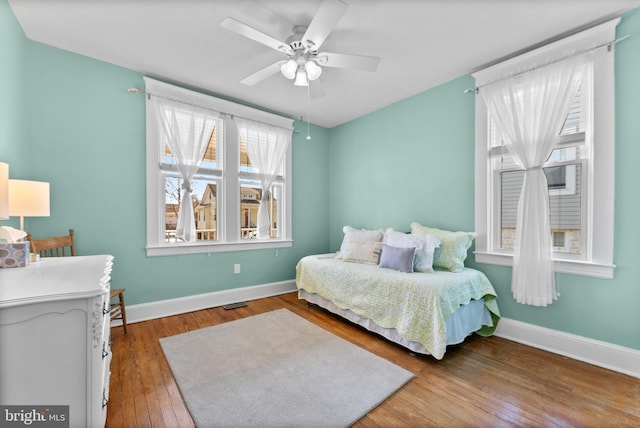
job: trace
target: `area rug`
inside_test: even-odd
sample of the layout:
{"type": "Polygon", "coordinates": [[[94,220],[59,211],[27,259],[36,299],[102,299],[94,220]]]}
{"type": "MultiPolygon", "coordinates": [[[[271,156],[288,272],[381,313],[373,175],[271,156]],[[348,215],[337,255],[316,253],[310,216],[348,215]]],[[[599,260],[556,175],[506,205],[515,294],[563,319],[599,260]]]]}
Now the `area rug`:
{"type": "Polygon", "coordinates": [[[187,406],[197,427],[347,427],[364,416],[414,377],[412,373],[353,344],[328,332],[286,309],[282,309],[178,335],[160,339],[162,348],[187,406]]]}

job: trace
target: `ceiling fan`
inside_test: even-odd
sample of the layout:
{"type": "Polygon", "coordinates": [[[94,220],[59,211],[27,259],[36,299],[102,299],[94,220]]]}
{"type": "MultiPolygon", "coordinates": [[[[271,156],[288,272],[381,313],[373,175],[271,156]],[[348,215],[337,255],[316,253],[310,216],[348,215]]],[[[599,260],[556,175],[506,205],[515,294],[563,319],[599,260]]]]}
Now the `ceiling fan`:
{"type": "MultiPolygon", "coordinates": [[[[294,86],[309,86],[310,82],[319,78],[322,72],[322,67],[329,67],[370,71],[376,71],[380,61],[378,57],[345,54],[319,51],[321,46],[348,9],[348,5],[340,0],[324,0],[313,19],[309,25],[297,25],[293,27],[291,36],[283,42],[233,18],[227,17],[219,24],[224,28],[246,37],[285,54],[287,58],[270,65],[244,78],[241,83],[252,86],[280,71],[287,79],[294,80],[294,86]]],[[[317,97],[322,95],[320,87],[320,93],[316,92],[317,97]]]]}

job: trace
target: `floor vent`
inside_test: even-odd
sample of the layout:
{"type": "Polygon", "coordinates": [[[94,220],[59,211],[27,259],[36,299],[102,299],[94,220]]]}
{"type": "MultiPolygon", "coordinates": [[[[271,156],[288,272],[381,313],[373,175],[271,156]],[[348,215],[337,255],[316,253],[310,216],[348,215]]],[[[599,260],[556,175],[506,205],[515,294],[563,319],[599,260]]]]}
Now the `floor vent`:
{"type": "Polygon", "coordinates": [[[227,310],[240,308],[242,307],[246,307],[248,303],[244,302],[235,302],[237,303],[232,303],[224,305],[223,304],[223,308],[227,310]]]}

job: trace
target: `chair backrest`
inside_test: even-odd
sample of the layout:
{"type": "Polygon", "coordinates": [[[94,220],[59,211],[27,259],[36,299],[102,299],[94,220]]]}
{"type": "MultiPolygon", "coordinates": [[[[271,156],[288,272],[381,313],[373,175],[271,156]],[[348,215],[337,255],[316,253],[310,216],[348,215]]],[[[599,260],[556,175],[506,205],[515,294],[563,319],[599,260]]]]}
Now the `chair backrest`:
{"type": "Polygon", "coordinates": [[[33,239],[30,233],[27,234],[27,238],[30,242],[30,252],[40,254],[40,257],[52,257],[75,256],[74,243],[73,239],[74,233],[73,229],[69,229],[69,235],[47,238],[37,239],[33,239]]]}

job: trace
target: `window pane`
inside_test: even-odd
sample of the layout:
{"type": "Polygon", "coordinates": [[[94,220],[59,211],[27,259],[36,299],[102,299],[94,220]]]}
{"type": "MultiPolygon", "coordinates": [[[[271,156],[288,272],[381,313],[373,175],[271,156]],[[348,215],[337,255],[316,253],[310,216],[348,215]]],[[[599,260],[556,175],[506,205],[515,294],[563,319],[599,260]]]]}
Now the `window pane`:
{"type": "Polygon", "coordinates": [[[271,238],[281,238],[281,235],[279,225],[283,218],[281,215],[282,211],[282,199],[283,189],[282,185],[278,184],[274,184],[271,189],[271,192],[269,200],[269,205],[271,224],[271,238]]]}
{"type": "Polygon", "coordinates": [[[252,172],[254,171],[251,164],[248,156],[246,147],[244,142],[241,138],[240,141],[240,167],[241,171],[245,171],[252,172]]]}
{"type": "Polygon", "coordinates": [[[575,254],[582,254],[581,232],[582,224],[582,215],[581,178],[582,164],[578,163],[565,166],[565,189],[555,190],[550,189],[549,201],[550,207],[550,219],[552,232],[563,232],[565,244],[560,248],[555,248],[556,252],[575,254]]]}
{"type": "MultiPolygon", "coordinates": [[[[245,142],[240,137],[240,172],[250,172],[257,173],[259,172],[252,164],[247,153],[247,148],[246,150],[245,142]]],[[[277,171],[277,175],[284,176],[284,160],[278,167],[277,171]]]]}
{"type": "MultiPolygon", "coordinates": [[[[222,132],[217,130],[222,128],[222,123],[217,123],[210,136],[208,145],[203,156],[202,161],[201,168],[206,168],[211,169],[218,168],[218,160],[217,153],[218,155],[217,144],[217,134],[222,132]]],[[[169,147],[169,145],[165,143],[163,163],[172,165],[176,164],[175,158],[169,147]]],[[[166,138],[163,138],[164,141],[166,138]]]]}
{"type": "Polygon", "coordinates": [[[214,241],[218,240],[218,231],[217,227],[218,211],[218,185],[216,181],[208,180],[196,180],[193,186],[194,193],[197,193],[197,203],[194,209],[194,213],[196,220],[196,235],[198,241],[214,241]]]}
{"type": "Polygon", "coordinates": [[[181,187],[182,179],[176,176],[165,176],[165,242],[176,242],[176,228],[179,211],[179,204],[181,199],[182,191],[181,187]]]}
{"type": "Polygon", "coordinates": [[[217,129],[221,129],[221,125],[216,125],[210,137],[208,145],[202,160],[203,161],[201,167],[206,168],[216,168],[218,165],[218,160],[217,153],[218,155],[217,144],[217,129]]]}
{"type": "MultiPolygon", "coordinates": [[[[260,183],[256,181],[242,179],[241,182],[241,187],[240,191],[241,195],[240,226],[242,239],[255,239],[257,235],[258,211],[262,195],[260,183]]],[[[278,226],[279,218],[282,188],[281,184],[274,184],[271,188],[271,192],[269,192],[268,199],[269,218],[271,219],[270,238],[280,238],[280,232],[278,226]]]]}
{"type": "Polygon", "coordinates": [[[582,89],[583,84],[578,90],[572,102],[566,119],[561,130],[560,135],[567,135],[585,131],[585,99],[584,92],[582,89]]]}
{"type": "MultiPolygon", "coordinates": [[[[561,166],[544,168],[549,187],[550,221],[555,240],[556,233],[563,233],[564,245],[555,247],[556,252],[575,254],[581,254],[582,250],[581,236],[582,218],[581,177],[582,163],[561,166]]],[[[523,170],[504,171],[499,174],[501,190],[500,248],[511,251],[515,245],[517,210],[524,174],[523,170]]]]}
{"type": "Polygon", "coordinates": [[[579,159],[580,157],[580,148],[577,146],[573,146],[569,147],[566,147],[554,149],[547,160],[547,162],[562,162],[579,159]]]}
{"type": "MultiPolygon", "coordinates": [[[[213,179],[209,179],[200,177],[196,177],[191,181],[192,189],[192,202],[194,209],[194,218],[196,226],[197,241],[217,241],[217,182],[213,179]]],[[[165,177],[165,242],[172,243],[180,241],[175,235],[176,226],[179,212],[179,205],[184,193],[182,186],[183,181],[180,176],[168,173],[165,177]]]]}
{"type": "Polygon", "coordinates": [[[241,239],[255,239],[257,236],[258,211],[262,195],[262,191],[260,187],[260,183],[256,181],[245,180],[241,180],[240,197],[240,217],[241,239]]]}
{"type": "Polygon", "coordinates": [[[500,240],[502,249],[513,249],[515,246],[515,236],[517,216],[517,210],[524,174],[522,170],[504,172],[500,173],[501,191],[502,196],[501,205],[501,217],[500,240]]]}

